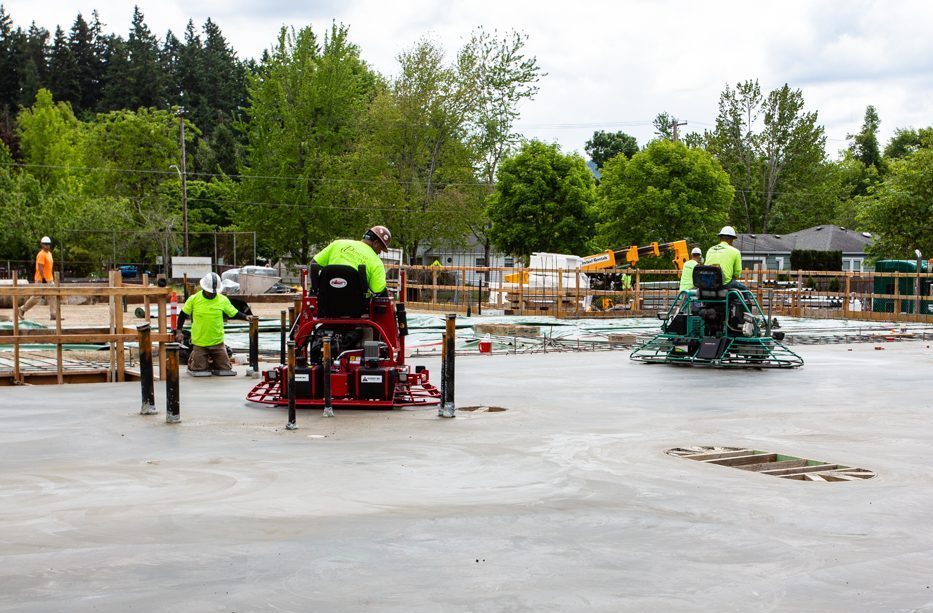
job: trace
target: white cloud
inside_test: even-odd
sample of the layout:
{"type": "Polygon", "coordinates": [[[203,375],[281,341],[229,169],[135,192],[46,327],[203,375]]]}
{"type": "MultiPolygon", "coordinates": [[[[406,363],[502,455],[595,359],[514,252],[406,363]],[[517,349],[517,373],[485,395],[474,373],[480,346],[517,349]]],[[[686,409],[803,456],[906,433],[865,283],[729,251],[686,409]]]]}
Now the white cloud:
{"type": "MultiPolygon", "coordinates": [[[[332,20],[348,24],[366,59],[381,72],[393,72],[397,53],[425,35],[437,39],[453,52],[476,25],[499,30],[519,29],[529,34],[529,50],[548,74],[535,101],[526,105],[522,123],[528,136],[559,141],[567,150],[580,150],[595,128],[620,129],[635,135],[643,144],[651,135],[650,119],[665,110],[690,122],[687,130],[708,128],[715,120],[719,94],[725,84],[756,77],[766,89],[786,83],[802,89],[809,108],[817,110],[827,130],[831,154],[845,145],[845,135],[859,128],[866,104],[877,106],[885,138],[897,127],[931,125],[928,100],[933,96],[933,79],[929,67],[933,52],[933,3],[922,0],[787,0],[778,3],[755,0],[690,1],[686,0],[646,0],[565,2],[486,0],[384,2],[379,0],[270,0],[260,3],[249,0],[137,0],[152,30],[161,37],[169,29],[181,33],[189,17],[199,25],[209,16],[217,22],[242,57],[255,57],[272,44],[281,25],[326,27],[332,20]]],[[[57,23],[67,29],[79,10],[87,16],[96,7],[110,30],[126,34],[133,7],[120,0],[7,0],[6,7],[18,24],[25,26],[33,19],[52,30],[57,23]]]]}

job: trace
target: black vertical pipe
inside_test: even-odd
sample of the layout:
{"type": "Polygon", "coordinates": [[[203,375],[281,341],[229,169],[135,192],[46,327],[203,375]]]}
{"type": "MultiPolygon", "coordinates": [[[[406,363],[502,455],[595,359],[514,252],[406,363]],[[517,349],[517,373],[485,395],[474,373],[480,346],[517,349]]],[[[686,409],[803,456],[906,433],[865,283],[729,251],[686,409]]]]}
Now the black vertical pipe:
{"type": "Polygon", "coordinates": [[[441,405],[439,409],[439,416],[450,418],[455,417],[455,368],[456,314],[447,314],[443,344],[442,379],[442,390],[441,405]]]}
{"type": "Polygon", "coordinates": [[[332,403],[331,376],[332,365],[331,346],[331,337],[327,334],[323,339],[322,349],[323,384],[324,407],[323,414],[324,417],[334,417],[332,403]]]}
{"type": "Polygon", "coordinates": [[[137,326],[140,364],[141,402],[140,415],[148,415],[158,413],[155,404],[155,398],[153,376],[153,366],[151,332],[151,328],[150,324],[146,323],[137,326]]]}
{"type": "Polygon", "coordinates": [[[441,353],[440,380],[440,403],[438,413],[439,417],[443,415],[443,408],[445,404],[446,396],[447,343],[446,340],[446,331],[442,332],[441,353]]]}
{"type": "Polygon", "coordinates": [[[287,357],[286,348],[286,340],[288,328],[287,317],[287,311],[283,309],[280,313],[281,322],[280,325],[280,364],[285,365],[287,357]]]}
{"type": "Polygon", "coordinates": [[[285,429],[292,430],[297,429],[296,418],[296,405],[295,372],[296,363],[295,352],[295,343],[292,339],[287,342],[287,381],[288,407],[288,421],[285,429]]]}
{"type": "Polygon", "coordinates": [[[168,343],[166,349],[166,423],[176,423],[180,422],[179,356],[180,345],[177,343],[168,343]]]}
{"type": "Polygon", "coordinates": [[[259,323],[258,319],[253,319],[249,321],[249,364],[251,371],[252,369],[253,376],[257,376],[259,372],[258,360],[259,350],[259,323]]]}
{"type": "Polygon", "coordinates": [[[479,294],[477,308],[477,314],[482,315],[483,292],[483,288],[484,280],[480,277],[479,284],[479,294]]]}

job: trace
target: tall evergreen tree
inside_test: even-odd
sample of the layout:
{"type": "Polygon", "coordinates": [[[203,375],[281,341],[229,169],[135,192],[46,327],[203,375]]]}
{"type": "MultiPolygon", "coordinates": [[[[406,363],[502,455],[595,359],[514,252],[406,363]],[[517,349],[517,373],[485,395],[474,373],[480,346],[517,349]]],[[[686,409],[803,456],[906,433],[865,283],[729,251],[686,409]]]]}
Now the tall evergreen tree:
{"type": "Polygon", "coordinates": [[[15,113],[16,106],[20,99],[20,86],[22,71],[22,59],[20,53],[22,49],[22,40],[25,35],[19,27],[14,29],[12,19],[1,4],[0,6],[0,109],[6,109],[7,113],[15,113]]]}
{"type": "Polygon", "coordinates": [[[128,57],[126,43],[120,36],[111,34],[103,37],[98,41],[99,56],[101,61],[102,80],[101,85],[101,96],[97,105],[97,112],[106,112],[126,108],[124,102],[128,96],[127,91],[128,57]]]}
{"type": "Polygon", "coordinates": [[[223,35],[219,27],[211,19],[207,19],[203,27],[204,35],[204,45],[202,57],[202,88],[207,108],[200,119],[205,130],[210,131],[222,117],[228,118],[234,115],[237,109],[245,103],[245,76],[243,68],[234,51],[223,35]]]}
{"type": "Polygon", "coordinates": [[[48,85],[49,74],[48,67],[48,44],[50,35],[48,31],[32,23],[23,41],[24,47],[21,56],[23,60],[20,87],[20,98],[19,105],[28,106],[32,105],[39,89],[48,85]]]}
{"type": "Polygon", "coordinates": [[[73,107],[80,103],[80,88],[77,64],[65,33],[61,28],[57,26],[51,48],[49,65],[50,75],[50,88],[56,100],[70,103],[73,107]]]}
{"type": "Polygon", "coordinates": [[[157,107],[163,105],[164,83],[164,73],[159,58],[159,47],[157,39],[151,32],[145,22],[143,12],[135,5],[130,34],[127,39],[128,71],[130,96],[126,104],[126,108],[135,109],[141,107],[157,107]]]}
{"type": "Polygon", "coordinates": [[[850,150],[856,159],[866,166],[875,166],[878,170],[882,170],[882,156],[878,138],[878,134],[880,126],[880,118],[876,109],[872,104],[866,107],[863,124],[860,132],[856,134],[850,134],[846,137],[852,140],[850,150]]]}
{"type": "Polygon", "coordinates": [[[69,35],[68,46],[74,61],[75,79],[77,86],[77,100],[73,102],[73,107],[76,114],[94,109],[100,96],[100,59],[98,55],[98,47],[96,39],[100,25],[96,17],[92,23],[88,24],[79,12],[76,18],[69,35]]]}

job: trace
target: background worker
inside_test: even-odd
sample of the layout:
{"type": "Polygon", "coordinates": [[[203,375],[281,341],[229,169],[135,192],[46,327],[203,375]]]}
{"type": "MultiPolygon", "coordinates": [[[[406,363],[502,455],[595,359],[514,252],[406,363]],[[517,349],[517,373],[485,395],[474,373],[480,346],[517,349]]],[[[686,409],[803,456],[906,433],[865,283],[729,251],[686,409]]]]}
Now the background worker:
{"type": "Polygon", "coordinates": [[[342,265],[349,266],[355,269],[362,265],[366,265],[367,281],[370,293],[374,295],[386,295],[386,277],[385,266],[379,255],[387,250],[391,239],[391,234],[388,229],[383,226],[375,226],[366,231],[361,241],[340,239],[334,241],[314,256],[314,261],[321,266],[336,265],[342,265]]]}
{"type": "Polygon", "coordinates": [[[256,318],[239,311],[221,291],[222,283],[220,276],[215,273],[210,273],[200,280],[201,290],[187,299],[178,317],[175,332],[175,340],[180,343],[184,343],[183,327],[188,317],[192,317],[191,336],[191,349],[188,361],[188,371],[194,376],[235,376],[224,342],[224,317],[249,321],[256,318]]]}
{"type": "Polygon", "coordinates": [[[691,254],[691,259],[685,262],[682,272],[679,289],[682,291],[690,290],[694,290],[693,275],[694,268],[703,261],[701,248],[697,247],[693,247],[691,254]]]}
{"type": "Polygon", "coordinates": [[[705,261],[706,266],[718,266],[722,269],[724,287],[742,292],[747,302],[752,303],[752,295],[748,288],[738,280],[742,270],[742,261],[741,252],[732,245],[738,236],[732,226],[724,226],[720,231],[718,236],[721,242],[708,250],[705,261]]]}
{"type": "MultiPolygon", "coordinates": [[[[35,283],[50,284],[54,283],[54,275],[53,271],[54,263],[51,251],[52,247],[51,240],[48,236],[43,236],[40,241],[40,250],[36,257],[34,280],[35,283]]],[[[56,312],[57,298],[50,296],[47,300],[41,296],[33,296],[20,307],[19,312],[19,317],[24,319],[25,313],[35,306],[44,302],[48,303],[50,310],[50,320],[56,320],[56,312]]]]}

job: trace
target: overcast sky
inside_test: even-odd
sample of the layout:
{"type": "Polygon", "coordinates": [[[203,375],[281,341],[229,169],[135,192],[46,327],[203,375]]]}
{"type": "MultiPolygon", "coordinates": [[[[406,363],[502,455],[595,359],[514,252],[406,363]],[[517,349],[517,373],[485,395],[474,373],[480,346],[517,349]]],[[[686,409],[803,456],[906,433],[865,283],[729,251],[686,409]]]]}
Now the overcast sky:
{"type": "MultiPolygon", "coordinates": [[[[704,0],[531,1],[355,0],[138,0],[149,27],[162,39],[169,28],[180,35],[190,17],[199,26],[208,16],[218,23],[241,57],[255,57],[272,44],[281,25],[325,27],[333,20],[347,24],[365,59],[383,74],[394,73],[397,53],[423,36],[439,40],[452,54],[474,27],[523,31],[530,36],[528,47],[546,73],[538,97],[524,107],[520,128],[526,136],[559,142],[565,150],[581,150],[595,129],[627,131],[642,144],[652,136],[651,119],[662,110],[688,122],[687,131],[709,129],[715,120],[719,95],[724,85],[755,77],[766,90],[786,83],[803,91],[808,108],[817,110],[827,133],[830,156],[846,146],[846,134],[859,130],[866,104],[878,107],[885,142],[896,127],[933,125],[933,3],[929,0],[704,0]]],[[[6,0],[4,4],[16,23],[25,27],[33,20],[52,31],[58,23],[67,31],[78,11],[88,17],[95,7],[109,30],[127,35],[133,3],[123,0],[6,0]]]]}

